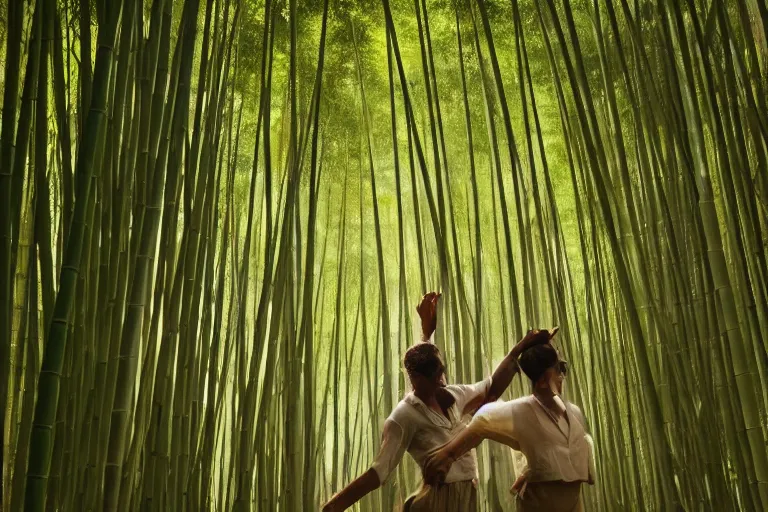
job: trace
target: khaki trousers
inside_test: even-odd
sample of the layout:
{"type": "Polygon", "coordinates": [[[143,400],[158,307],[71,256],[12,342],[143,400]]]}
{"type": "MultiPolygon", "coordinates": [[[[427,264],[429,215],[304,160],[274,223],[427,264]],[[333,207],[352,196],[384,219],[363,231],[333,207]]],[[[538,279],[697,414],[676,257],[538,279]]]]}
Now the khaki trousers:
{"type": "Polygon", "coordinates": [[[423,483],[421,488],[407,499],[403,508],[403,512],[477,512],[477,490],[474,481],[468,480],[435,486],[430,486],[423,483]]]}
{"type": "Polygon", "coordinates": [[[566,483],[560,482],[532,482],[527,484],[523,497],[516,496],[516,512],[584,512],[581,496],[581,482],[566,483]]]}

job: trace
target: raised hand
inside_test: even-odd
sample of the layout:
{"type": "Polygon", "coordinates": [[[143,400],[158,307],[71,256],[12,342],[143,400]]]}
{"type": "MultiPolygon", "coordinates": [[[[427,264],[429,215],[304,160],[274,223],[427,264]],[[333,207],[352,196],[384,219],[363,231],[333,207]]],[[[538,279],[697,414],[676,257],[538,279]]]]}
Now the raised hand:
{"type": "Polygon", "coordinates": [[[551,329],[535,329],[529,330],[527,334],[517,343],[513,350],[515,351],[518,356],[526,350],[536,345],[549,343],[553,337],[557,334],[559,327],[555,327],[551,329]]]}
{"type": "Polygon", "coordinates": [[[422,298],[419,304],[416,309],[422,319],[431,317],[436,315],[436,310],[438,301],[441,296],[441,293],[433,291],[425,294],[422,298]]]}
{"type": "Polygon", "coordinates": [[[441,293],[432,291],[424,295],[416,309],[421,319],[422,330],[425,342],[436,329],[437,319],[437,306],[441,293]]]}

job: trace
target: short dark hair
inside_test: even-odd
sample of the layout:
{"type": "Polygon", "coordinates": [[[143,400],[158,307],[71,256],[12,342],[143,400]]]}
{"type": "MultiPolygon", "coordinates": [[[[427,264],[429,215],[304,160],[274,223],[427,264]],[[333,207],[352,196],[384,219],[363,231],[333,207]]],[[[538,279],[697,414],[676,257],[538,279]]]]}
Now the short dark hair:
{"type": "Polygon", "coordinates": [[[403,363],[409,376],[421,375],[428,378],[434,377],[438,372],[444,371],[444,367],[440,357],[440,352],[435,344],[427,342],[420,342],[407,350],[404,356],[403,363]]]}
{"type": "Polygon", "coordinates": [[[524,351],[519,358],[519,364],[521,369],[532,382],[536,383],[549,367],[550,368],[557,364],[559,358],[557,350],[549,343],[536,345],[524,351]]]}

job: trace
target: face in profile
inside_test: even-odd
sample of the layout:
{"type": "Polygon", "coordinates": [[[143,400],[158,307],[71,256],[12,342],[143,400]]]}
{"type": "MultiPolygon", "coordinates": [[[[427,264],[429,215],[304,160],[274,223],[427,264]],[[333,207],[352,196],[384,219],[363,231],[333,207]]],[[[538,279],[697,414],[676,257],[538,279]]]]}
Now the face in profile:
{"type": "Polygon", "coordinates": [[[444,387],[447,385],[445,375],[445,366],[440,355],[436,355],[436,365],[435,363],[436,368],[432,375],[426,376],[425,375],[425,379],[430,385],[436,389],[444,387]]]}
{"type": "Polygon", "coordinates": [[[568,373],[568,363],[564,360],[560,354],[560,352],[555,349],[557,356],[557,361],[553,365],[546,369],[537,382],[536,387],[543,389],[549,389],[556,395],[561,395],[563,392],[563,384],[568,373]]]}
{"type": "Polygon", "coordinates": [[[441,358],[439,356],[440,362],[440,367],[439,372],[436,378],[435,384],[437,388],[444,387],[447,385],[445,374],[445,366],[441,358]]]}
{"type": "Polygon", "coordinates": [[[561,358],[558,353],[558,360],[556,364],[547,369],[545,373],[540,380],[542,386],[551,389],[554,394],[561,395],[563,390],[564,381],[568,371],[568,365],[566,361],[561,358]]]}

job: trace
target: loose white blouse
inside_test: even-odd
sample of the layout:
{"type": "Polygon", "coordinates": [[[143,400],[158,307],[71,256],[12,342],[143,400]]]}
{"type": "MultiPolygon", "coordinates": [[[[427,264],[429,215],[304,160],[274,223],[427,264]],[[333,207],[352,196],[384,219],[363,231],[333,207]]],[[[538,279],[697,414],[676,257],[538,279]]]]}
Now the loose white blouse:
{"type": "MultiPolygon", "coordinates": [[[[406,450],[422,469],[428,454],[451,440],[466,428],[469,416],[465,415],[465,407],[474,400],[486,395],[491,386],[492,379],[490,377],[485,380],[471,385],[449,385],[444,388],[452,395],[455,400],[448,410],[448,417],[431,409],[411,392],[401,400],[384,423],[380,450],[372,466],[379,478],[383,484],[391,473],[398,465],[406,450]]],[[[478,478],[475,451],[472,450],[454,462],[445,478],[445,483],[450,483],[478,478]]]]}
{"type": "Polygon", "coordinates": [[[567,482],[594,482],[593,441],[586,431],[584,418],[579,408],[569,402],[565,402],[568,421],[566,425],[553,419],[533,395],[510,401],[489,403],[480,408],[468,426],[468,430],[483,438],[487,438],[504,444],[523,453],[527,459],[526,478],[528,482],[562,481],[567,482]]]}

